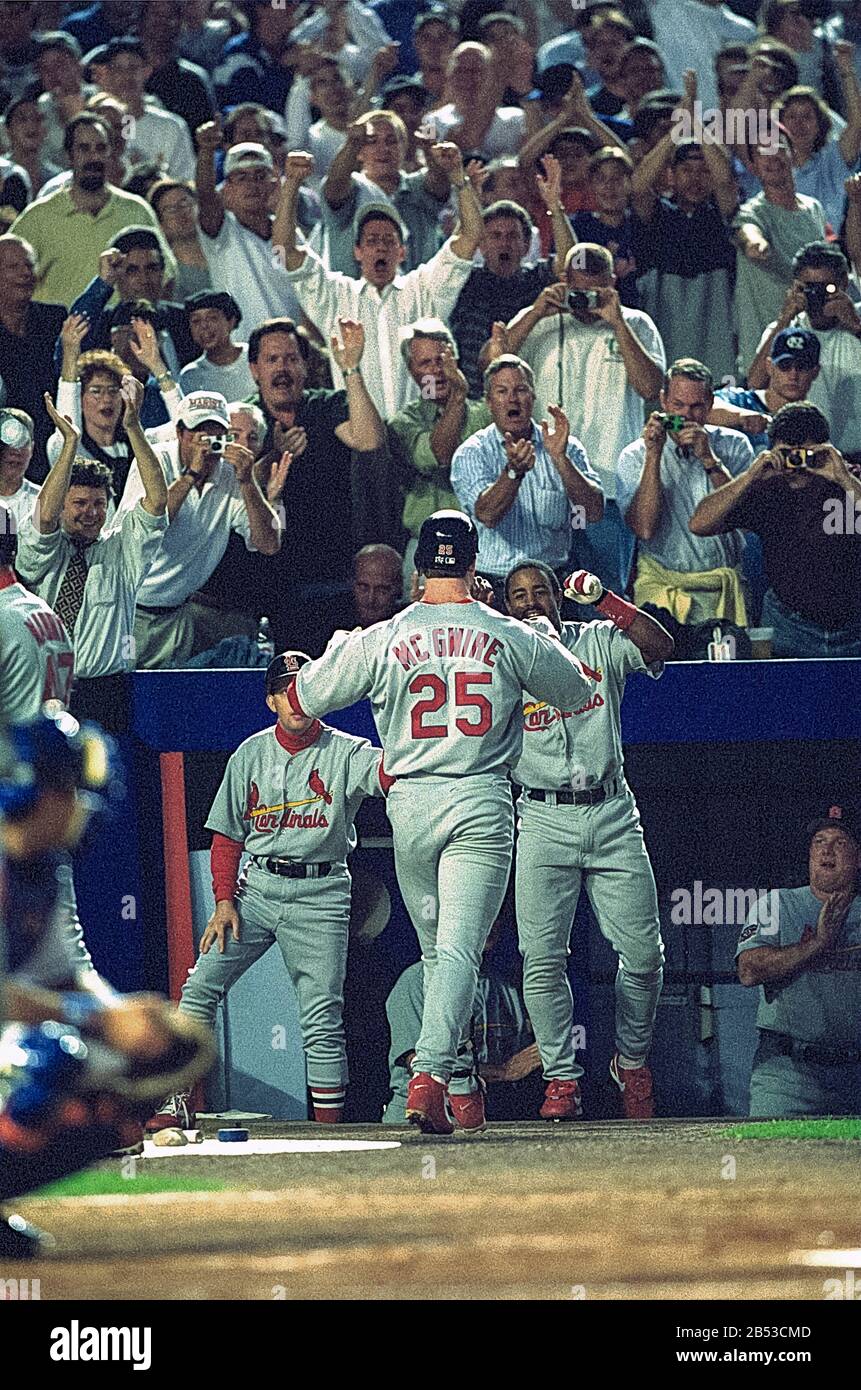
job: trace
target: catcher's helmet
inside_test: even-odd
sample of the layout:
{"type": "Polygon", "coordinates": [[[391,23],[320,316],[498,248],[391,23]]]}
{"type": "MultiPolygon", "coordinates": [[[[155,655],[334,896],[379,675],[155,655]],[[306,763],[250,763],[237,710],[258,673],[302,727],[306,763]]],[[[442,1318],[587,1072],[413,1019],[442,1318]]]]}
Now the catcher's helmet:
{"type": "Polygon", "coordinates": [[[94,723],[81,724],[55,701],[45,703],[41,716],[29,723],[8,726],[0,739],[0,814],[8,820],[16,820],[28,815],[44,792],[78,790],[89,815],[103,813],[122,796],[124,789],[119,775],[115,743],[94,723]]]}
{"type": "Polygon", "coordinates": [[[302,666],[310,662],[312,658],[302,651],[286,651],[275,656],[269,664],[266,674],[266,694],[270,695],[282,691],[288,687],[302,666]]]}
{"type": "Polygon", "coordinates": [[[417,571],[433,577],[463,576],[474,562],[478,552],[478,539],[476,527],[467,514],[455,510],[439,510],[426,519],[421,528],[414,561],[417,571]]]}

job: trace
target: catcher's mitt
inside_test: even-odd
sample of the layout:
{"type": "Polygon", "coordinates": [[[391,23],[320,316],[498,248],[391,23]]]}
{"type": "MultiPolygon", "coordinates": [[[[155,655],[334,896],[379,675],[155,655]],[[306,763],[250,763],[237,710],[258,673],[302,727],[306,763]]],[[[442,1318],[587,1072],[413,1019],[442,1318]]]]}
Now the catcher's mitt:
{"type": "Polygon", "coordinates": [[[171,1033],[171,1040],[166,1050],[154,1059],[127,1058],[120,1074],[98,1080],[98,1089],[111,1091],[124,1100],[135,1103],[160,1101],[166,1095],[187,1091],[208,1073],[215,1059],[216,1051],[214,1035],[205,1024],[165,1002],[161,1023],[171,1033]]]}

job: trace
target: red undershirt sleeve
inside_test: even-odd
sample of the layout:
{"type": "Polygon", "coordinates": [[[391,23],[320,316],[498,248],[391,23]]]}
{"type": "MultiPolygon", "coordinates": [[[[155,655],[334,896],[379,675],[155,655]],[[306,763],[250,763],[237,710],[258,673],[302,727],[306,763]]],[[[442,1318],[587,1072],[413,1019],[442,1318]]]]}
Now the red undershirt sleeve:
{"type": "Polygon", "coordinates": [[[239,864],[244,848],[243,843],[214,831],[211,849],[211,870],[214,896],[216,902],[227,900],[232,901],[235,895],[239,864]]]}

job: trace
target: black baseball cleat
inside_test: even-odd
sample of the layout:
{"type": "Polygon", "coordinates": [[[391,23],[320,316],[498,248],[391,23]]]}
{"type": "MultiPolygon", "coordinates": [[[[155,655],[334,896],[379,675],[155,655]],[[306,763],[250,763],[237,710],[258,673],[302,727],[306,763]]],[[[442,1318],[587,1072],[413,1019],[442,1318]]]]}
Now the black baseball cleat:
{"type": "Polygon", "coordinates": [[[0,1257],[12,1260],[25,1260],[43,1257],[55,1243],[54,1239],[16,1214],[6,1217],[0,1214],[0,1257]]]}

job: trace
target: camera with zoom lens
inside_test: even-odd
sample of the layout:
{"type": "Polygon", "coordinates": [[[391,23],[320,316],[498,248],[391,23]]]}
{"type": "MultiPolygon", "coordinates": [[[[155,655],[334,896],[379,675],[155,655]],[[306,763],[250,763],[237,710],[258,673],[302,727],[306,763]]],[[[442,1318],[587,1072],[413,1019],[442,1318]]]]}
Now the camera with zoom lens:
{"type": "Polygon", "coordinates": [[[681,430],[688,423],[682,415],[675,414],[657,413],[657,418],[667,431],[671,433],[675,433],[681,430]]]}
{"type": "Polygon", "coordinates": [[[786,468],[791,469],[798,469],[804,467],[812,469],[818,469],[824,467],[827,461],[828,453],[827,449],[821,447],[808,449],[800,448],[789,448],[778,450],[786,468]]]}
{"type": "Polygon", "coordinates": [[[600,291],[593,289],[588,290],[570,290],[567,296],[567,305],[572,312],[581,312],[595,310],[600,305],[600,291]]]}
{"type": "Polygon", "coordinates": [[[816,313],[822,311],[828,299],[837,293],[837,286],[832,283],[823,284],[823,283],[804,284],[803,290],[807,311],[816,313]]]}

